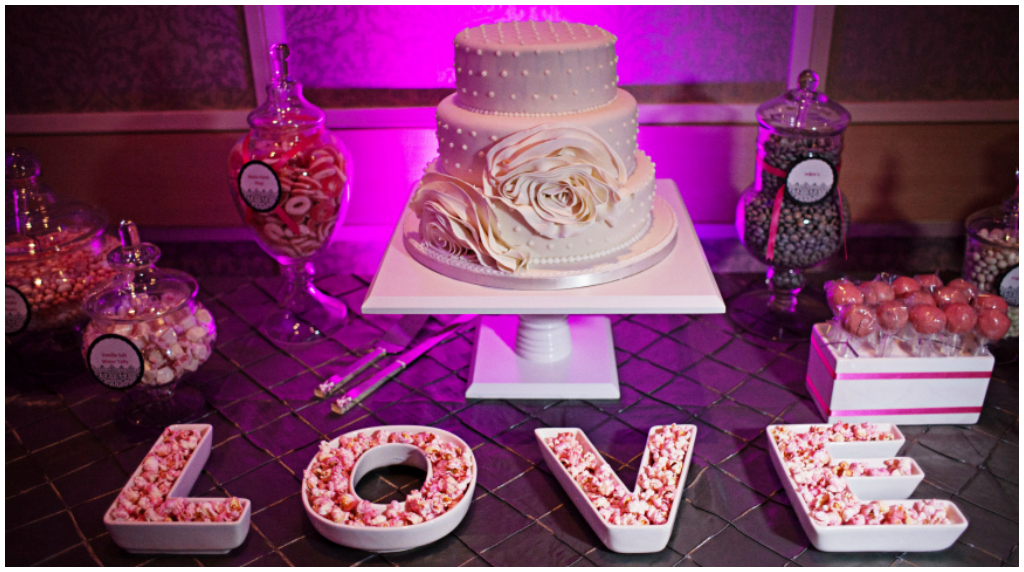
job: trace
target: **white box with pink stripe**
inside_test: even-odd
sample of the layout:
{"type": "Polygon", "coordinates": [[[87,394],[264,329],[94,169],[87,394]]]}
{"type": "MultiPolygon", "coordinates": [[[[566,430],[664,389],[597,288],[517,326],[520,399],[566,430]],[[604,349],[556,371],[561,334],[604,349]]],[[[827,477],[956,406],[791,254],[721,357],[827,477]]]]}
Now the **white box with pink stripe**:
{"type": "Polygon", "coordinates": [[[812,331],[806,383],[810,395],[825,420],[830,423],[840,420],[855,423],[870,421],[909,425],[926,424],[975,424],[979,418],[994,364],[993,356],[917,357],[904,355],[893,357],[860,357],[844,342],[833,343],[827,338],[828,324],[817,324],[812,331]]]}

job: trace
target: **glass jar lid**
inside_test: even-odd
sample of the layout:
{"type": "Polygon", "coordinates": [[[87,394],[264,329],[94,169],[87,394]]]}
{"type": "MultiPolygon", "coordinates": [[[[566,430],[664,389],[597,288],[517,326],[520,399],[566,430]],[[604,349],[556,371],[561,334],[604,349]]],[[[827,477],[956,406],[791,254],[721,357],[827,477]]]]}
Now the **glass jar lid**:
{"type": "Polygon", "coordinates": [[[968,234],[974,239],[997,246],[1009,248],[1017,248],[1019,241],[1019,172],[1017,172],[1018,185],[1014,195],[1005,200],[1003,204],[983,209],[974,213],[967,218],[965,225],[968,234]]]}
{"type": "Polygon", "coordinates": [[[5,182],[6,186],[5,213],[5,261],[16,262],[43,258],[78,248],[102,233],[108,221],[106,214],[100,209],[55,192],[40,180],[41,167],[37,158],[26,149],[17,148],[6,152],[5,161],[5,182]]]}
{"type": "Polygon", "coordinates": [[[302,94],[302,86],[290,76],[288,62],[290,51],[287,44],[274,44],[270,51],[270,58],[273,64],[271,81],[267,86],[268,99],[248,115],[247,121],[260,137],[279,138],[289,133],[307,131],[324,124],[326,116],[322,110],[307,101],[302,94]]]}
{"type": "Polygon", "coordinates": [[[180,271],[159,269],[155,265],[161,254],[160,250],[156,245],[140,241],[136,225],[130,221],[122,221],[119,230],[122,245],[113,249],[108,255],[107,260],[111,268],[120,271],[120,275],[109,283],[90,292],[84,303],[85,309],[93,319],[98,317],[111,320],[138,321],[148,321],[174,312],[192,303],[198,292],[198,284],[192,276],[180,271]]]}
{"type": "Polygon", "coordinates": [[[843,132],[851,120],[850,113],[842,106],[831,100],[823,93],[817,91],[819,76],[812,70],[803,70],[798,79],[799,87],[788,91],[760,105],[756,112],[759,123],[765,127],[780,132],[801,136],[830,135],[843,132]]]}

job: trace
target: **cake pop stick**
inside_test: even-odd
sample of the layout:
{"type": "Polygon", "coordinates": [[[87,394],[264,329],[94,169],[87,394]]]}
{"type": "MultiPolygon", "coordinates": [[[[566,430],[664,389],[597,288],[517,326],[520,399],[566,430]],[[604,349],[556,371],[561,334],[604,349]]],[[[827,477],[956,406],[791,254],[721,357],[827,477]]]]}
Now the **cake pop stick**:
{"type": "Polygon", "coordinates": [[[943,287],[943,283],[937,274],[923,274],[917,275],[914,278],[918,283],[923,291],[934,294],[936,290],[943,287]]]}
{"type": "Polygon", "coordinates": [[[898,337],[899,332],[907,325],[909,318],[909,311],[902,301],[890,300],[881,303],[876,311],[878,318],[880,329],[882,333],[880,347],[880,356],[885,357],[891,355],[894,342],[898,337]]]}
{"type": "Polygon", "coordinates": [[[936,337],[945,327],[947,319],[945,313],[937,307],[923,304],[910,308],[909,315],[909,320],[916,335],[913,345],[915,356],[926,357],[931,355],[936,337]]]}
{"type": "Polygon", "coordinates": [[[977,314],[973,308],[966,304],[955,303],[947,306],[944,310],[947,319],[946,330],[948,334],[946,341],[945,351],[946,355],[957,355],[961,353],[964,340],[964,336],[974,328],[977,322],[977,314]]]}

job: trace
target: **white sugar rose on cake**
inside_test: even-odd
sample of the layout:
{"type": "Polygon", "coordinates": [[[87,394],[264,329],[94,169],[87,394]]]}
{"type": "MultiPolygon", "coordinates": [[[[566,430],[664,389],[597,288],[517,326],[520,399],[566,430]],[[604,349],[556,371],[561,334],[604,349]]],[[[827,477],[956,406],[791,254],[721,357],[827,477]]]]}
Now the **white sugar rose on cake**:
{"type": "MultiPolygon", "coordinates": [[[[636,244],[653,229],[655,166],[637,146],[637,102],[629,93],[617,87],[615,37],[598,27],[561,22],[512,22],[480,26],[462,31],[455,38],[456,92],[442,101],[437,110],[438,157],[429,164],[408,206],[419,219],[406,224],[406,242],[415,258],[446,275],[444,264],[499,275],[521,276],[537,269],[584,268],[606,263],[636,244]]],[[[669,213],[672,242],[675,234],[675,217],[669,213]]]]}

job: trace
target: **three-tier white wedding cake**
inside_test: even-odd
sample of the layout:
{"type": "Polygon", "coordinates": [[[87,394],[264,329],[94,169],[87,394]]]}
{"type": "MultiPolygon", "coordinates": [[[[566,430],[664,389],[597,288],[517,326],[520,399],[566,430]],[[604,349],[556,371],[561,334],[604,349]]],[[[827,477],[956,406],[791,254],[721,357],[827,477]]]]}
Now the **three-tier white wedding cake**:
{"type": "Polygon", "coordinates": [[[409,205],[418,219],[418,242],[433,255],[468,261],[499,272],[513,274],[547,265],[596,263],[640,240],[651,225],[655,175],[654,163],[637,147],[637,103],[629,93],[617,87],[615,37],[596,26],[549,22],[509,22],[466,29],[455,37],[456,92],[442,101],[437,110],[438,157],[427,168],[409,205]]]}

